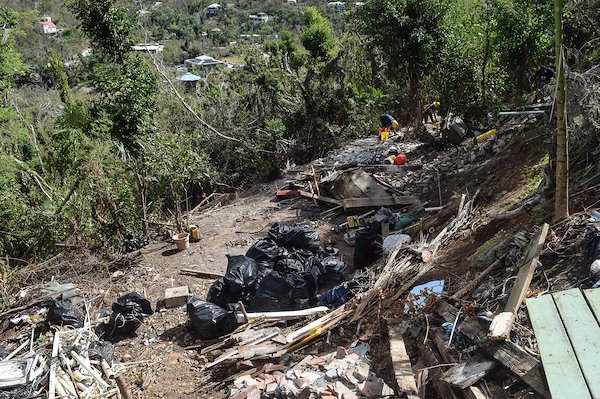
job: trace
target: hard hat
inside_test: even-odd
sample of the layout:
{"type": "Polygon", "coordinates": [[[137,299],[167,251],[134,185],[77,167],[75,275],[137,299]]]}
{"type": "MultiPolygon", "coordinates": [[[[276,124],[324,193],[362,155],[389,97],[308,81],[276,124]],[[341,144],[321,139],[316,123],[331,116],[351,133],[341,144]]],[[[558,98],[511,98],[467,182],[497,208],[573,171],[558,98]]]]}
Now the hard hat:
{"type": "Polygon", "coordinates": [[[436,101],[435,100],[433,104],[436,108],[440,106],[440,102],[436,101]]]}
{"type": "Polygon", "coordinates": [[[388,154],[393,155],[397,155],[399,152],[397,147],[393,146],[391,146],[388,150],[388,154]]]}
{"type": "Polygon", "coordinates": [[[391,126],[394,130],[395,129],[398,127],[398,123],[395,119],[394,121],[392,121],[391,126]]]}

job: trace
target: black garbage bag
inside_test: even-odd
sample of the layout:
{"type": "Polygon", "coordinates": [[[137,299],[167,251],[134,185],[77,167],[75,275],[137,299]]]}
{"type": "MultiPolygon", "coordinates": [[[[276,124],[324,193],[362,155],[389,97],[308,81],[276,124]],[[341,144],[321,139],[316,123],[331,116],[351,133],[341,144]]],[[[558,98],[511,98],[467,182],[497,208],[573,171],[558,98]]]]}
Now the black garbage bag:
{"type": "Polygon", "coordinates": [[[213,339],[231,333],[237,327],[237,323],[235,313],[227,311],[219,306],[209,302],[203,301],[192,296],[187,303],[187,312],[194,330],[201,339],[213,339]]]}
{"type": "Polygon", "coordinates": [[[114,350],[113,346],[110,342],[99,340],[101,341],[92,341],[88,349],[89,358],[93,360],[101,360],[103,359],[110,364],[111,364],[114,358],[114,350]]]}
{"type": "Polygon", "coordinates": [[[255,295],[251,302],[250,307],[251,311],[275,311],[296,310],[308,307],[309,301],[311,297],[310,289],[305,279],[299,275],[283,275],[277,272],[272,272],[260,281],[255,295]]]}
{"type": "Polygon", "coordinates": [[[125,238],[123,242],[122,248],[124,252],[132,252],[141,248],[147,245],[148,245],[149,241],[146,239],[142,239],[133,237],[133,235],[129,234],[125,237],[125,238]]]}
{"type": "Polygon", "coordinates": [[[269,239],[263,239],[256,242],[252,247],[247,250],[246,256],[253,259],[258,263],[267,262],[271,264],[271,269],[275,264],[278,258],[287,257],[287,250],[278,246],[273,240],[269,239]]]}
{"type": "Polygon", "coordinates": [[[597,259],[600,259],[600,232],[596,231],[591,236],[586,246],[586,252],[588,261],[593,262],[597,259]]]}
{"type": "Polygon", "coordinates": [[[223,279],[222,278],[215,281],[210,288],[207,295],[207,301],[215,304],[223,308],[227,306],[228,303],[232,302],[236,302],[231,296],[226,287],[223,279]]]}
{"type": "Polygon", "coordinates": [[[343,274],[346,268],[346,264],[338,258],[333,256],[325,258],[322,262],[324,269],[324,277],[325,281],[332,283],[337,283],[341,282],[345,278],[343,274]]]}
{"type": "Polygon", "coordinates": [[[318,233],[313,229],[307,226],[293,226],[293,227],[283,223],[275,223],[270,229],[268,235],[275,243],[288,249],[295,248],[308,250],[314,253],[318,252],[320,248],[320,241],[318,233]]]}
{"type": "Polygon", "coordinates": [[[342,283],[326,292],[316,295],[317,304],[320,306],[327,306],[333,308],[338,307],[345,303],[360,292],[366,291],[369,287],[369,278],[365,276],[358,276],[342,283]]]}
{"type": "Polygon", "coordinates": [[[383,241],[381,229],[381,223],[375,223],[368,226],[360,228],[357,231],[355,237],[354,268],[358,270],[363,269],[369,266],[382,255],[383,251],[382,249],[383,241]]]}
{"type": "Polygon", "coordinates": [[[282,259],[288,257],[288,251],[284,248],[277,245],[273,240],[267,239],[257,241],[247,252],[246,256],[255,260],[257,262],[259,279],[261,279],[267,275],[273,270],[278,259],[282,259]]]}
{"type": "Polygon", "coordinates": [[[303,273],[306,269],[305,260],[297,256],[289,255],[287,258],[279,259],[274,269],[274,270],[283,274],[284,275],[299,273],[303,273]]]}
{"type": "Polygon", "coordinates": [[[234,303],[248,295],[252,296],[255,292],[259,277],[258,272],[258,267],[256,261],[253,259],[242,255],[232,256],[227,255],[228,259],[228,264],[227,271],[223,279],[226,290],[226,292],[232,297],[230,298],[234,303]]]}
{"type": "Polygon", "coordinates": [[[141,324],[144,318],[153,314],[150,302],[137,292],[131,292],[120,297],[113,303],[112,308],[113,312],[110,319],[109,325],[100,331],[111,336],[129,335],[137,330],[141,324]]]}
{"type": "Polygon", "coordinates": [[[48,306],[48,312],[45,320],[51,325],[68,326],[79,328],[83,326],[83,317],[80,311],[68,300],[63,300],[62,296],[57,299],[53,299],[45,302],[43,306],[48,306]]]}

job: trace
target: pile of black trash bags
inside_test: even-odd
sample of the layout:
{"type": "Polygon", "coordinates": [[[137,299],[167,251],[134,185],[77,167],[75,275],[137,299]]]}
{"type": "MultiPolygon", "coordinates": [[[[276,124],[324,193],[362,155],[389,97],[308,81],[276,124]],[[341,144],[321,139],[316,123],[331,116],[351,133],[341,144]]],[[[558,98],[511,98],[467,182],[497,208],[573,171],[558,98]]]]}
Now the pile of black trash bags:
{"type": "Polygon", "coordinates": [[[309,227],[301,225],[292,226],[282,223],[276,223],[270,229],[267,237],[257,242],[247,251],[246,255],[228,256],[228,265],[226,275],[214,283],[208,293],[206,302],[193,297],[188,301],[187,310],[193,328],[200,338],[207,339],[215,338],[233,331],[237,325],[235,314],[239,309],[238,302],[242,302],[247,311],[254,312],[299,310],[317,305],[317,291],[326,284],[341,283],[346,266],[340,259],[325,252],[321,247],[318,233],[309,227]]]}

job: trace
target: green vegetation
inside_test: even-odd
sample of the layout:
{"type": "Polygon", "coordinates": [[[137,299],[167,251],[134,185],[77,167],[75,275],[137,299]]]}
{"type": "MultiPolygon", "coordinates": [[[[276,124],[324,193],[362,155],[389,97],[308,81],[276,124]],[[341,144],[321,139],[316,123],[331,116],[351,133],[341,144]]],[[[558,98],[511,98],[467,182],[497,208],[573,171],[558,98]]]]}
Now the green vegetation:
{"type": "MultiPolygon", "coordinates": [[[[503,102],[521,103],[531,90],[537,66],[552,63],[552,9],[549,1],[517,0],[369,0],[361,8],[350,3],[343,13],[318,1],[291,5],[282,0],[242,0],[222,5],[216,16],[207,16],[206,8],[213,0],[121,1],[97,0],[41,0],[34,9],[30,0],[7,0],[0,8],[0,24],[4,29],[0,44],[0,213],[3,222],[0,251],[5,266],[41,260],[54,252],[56,243],[85,244],[97,249],[115,250],[126,233],[148,232],[148,221],[169,218],[188,203],[192,205],[216,191],[230,191],[279,176],[287,161],[304,162],[325,154],[347,136],[376,131],[379,114],[386,111],[407,122],[415,119],[423,102],[440,98],[443,113],[451,109],[475,123],[503,102]],[[204,54],[235,61],[242,67],[191,70],[201,77],[195,90],[187,90],[175,79],[184,60],[204,54]],[[59,33],[46,35],[36,31],[36,22],[47,13],[57,25],[59,33]],[[131,51],[132,43],[163,43],[164,51],[155,55],[131,51]],[[249,23],[249,14],[268,13],[269,22],[254,26],[249,23]]],[[[588,67],[598,60],[598,1],[565,7],[565,43],[575,49],[568,64],[588,67]]],[[[526,178],[533,184],[539,180],[539,169],[526,178]]]]}

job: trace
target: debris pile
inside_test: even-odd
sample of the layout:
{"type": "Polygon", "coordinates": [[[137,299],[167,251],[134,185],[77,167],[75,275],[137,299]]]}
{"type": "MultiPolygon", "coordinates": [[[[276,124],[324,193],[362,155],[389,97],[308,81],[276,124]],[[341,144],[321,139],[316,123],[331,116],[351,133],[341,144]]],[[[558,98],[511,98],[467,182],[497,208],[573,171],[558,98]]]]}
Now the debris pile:
{"type": "Polygon", "coordinates": [[[9,354],[0,359],[0,390],[0,398],[36,397],[46,391],[49,399],[60,398],[125,397],[126,388],[122,380],[117,376],[113,367],[113,348],[111,343],[99,340],[89,325],[86,327],[55,331],[48,343],[44,345],[45,335],[40,335],[35,339],[35,326],[31,332],[31,336],[9,354]]]}
{"type": "Polygon", "coordinates": [[[300,362],[283,365],[266,364],[256,371],[239,376],[233,382],[230,395],[230,399],[243,399],[255,397],[272,398],[307,398],[312,397],[349,399],[368,398],[382,398],[394,396],[394,391],[385,382],[370,371],[369,360],[366,355],[370,347],[365,343],[356,344],[348,348],[338,347],[336,351],[323,356],[306,355],[300,362]]]}

